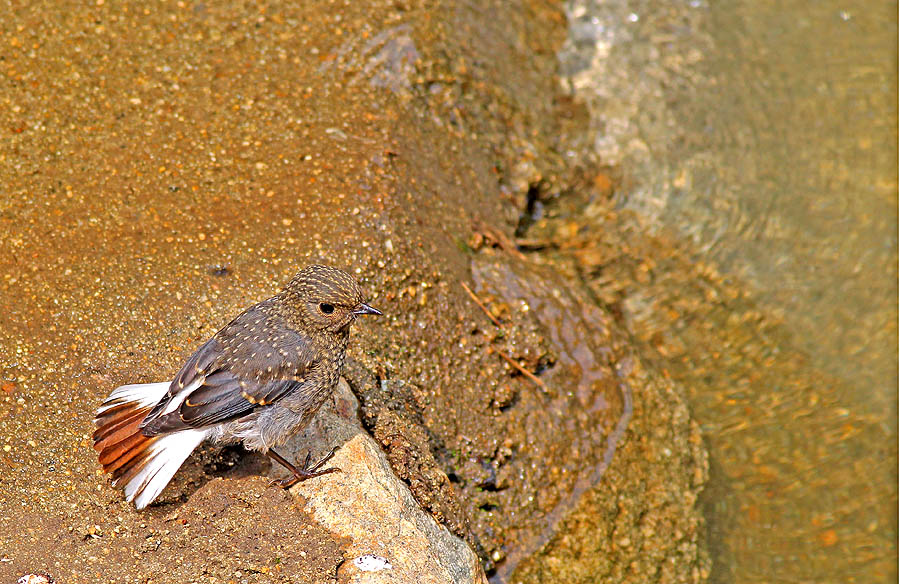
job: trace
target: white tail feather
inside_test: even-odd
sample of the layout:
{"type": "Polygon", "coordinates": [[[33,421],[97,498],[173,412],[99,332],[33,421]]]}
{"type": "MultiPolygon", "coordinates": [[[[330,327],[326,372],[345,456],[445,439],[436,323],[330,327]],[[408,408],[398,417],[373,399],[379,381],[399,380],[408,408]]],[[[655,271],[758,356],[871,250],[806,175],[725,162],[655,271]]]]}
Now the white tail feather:
{"type": "Polygon", "coordinates": [[[208,430],[184,430],[159,437],[149,448],[153,454],[144,462],[141,469],[124,487],[127,501],[133,501],[138,510],[145,508],[151,502],[156,499],[186,459],[199,444],[207,437],[208,430]]]}
{"type": "Polygon", "coordinates": [[[137,407],[151,407],[157,404],[165,394],[169,387],[169,382],[158,382],[154,383],[125,385],[117,388],[106,398],[101,406],[97,411],[97,416],[117,405],[128,402],[134,402],[137,407]]]}

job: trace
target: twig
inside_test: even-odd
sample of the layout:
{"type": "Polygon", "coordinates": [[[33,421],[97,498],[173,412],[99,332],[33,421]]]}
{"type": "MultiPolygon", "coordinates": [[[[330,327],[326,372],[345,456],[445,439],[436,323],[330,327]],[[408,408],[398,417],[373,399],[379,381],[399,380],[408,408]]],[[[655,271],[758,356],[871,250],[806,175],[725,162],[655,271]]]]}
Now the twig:
{"type": "Polygon", "coordinates": [[[489,225],[480,220],[476,219],[473,223],[475,231],[479,232],[493,240],[502,250],[516,257],[521,260],[526,260],[526,256],[517,248],[516,243],[500,230],[489,225]]]}
{"type": "Polygon", "coordinates": [[[542,380],[526,369],[508,355],[498,349],[494,348],[492,349],[512,366],[527,377],[542,389],[542,390],[547,391],[546,386],[542,380]]]}
{"type": "Polygon", "coordinates": [[[537,251],[549,248],[558,248],[559,246],[553,241],[549,239],[540,239],[516,238],[515,241],[517,248],[524,248],[530,251],[537,251]]]}
{"type": "Polygon", "coordinates": [[[462,286],[475,303],[481,308],[488,317],[497,327],[501,327],[501,323],[491,314],[487,308],[467,285],[465,282],[461,282],[462,286]]]}
{"type": "MultiPolygon", "coordinates": [[[[524,375],[546,392],[547,388],[543,381],[522,366],[504,352],[494,347],[489,347],[487,351],[494,351],[510,364],[513,367],[524,375]]],[[[465,282],[460,282],[464,289],[472,299],[484,312],[488,317],[497,327],[501,327],[501,323],[491,314],[487,308],[467,285],[465,282]]]]}

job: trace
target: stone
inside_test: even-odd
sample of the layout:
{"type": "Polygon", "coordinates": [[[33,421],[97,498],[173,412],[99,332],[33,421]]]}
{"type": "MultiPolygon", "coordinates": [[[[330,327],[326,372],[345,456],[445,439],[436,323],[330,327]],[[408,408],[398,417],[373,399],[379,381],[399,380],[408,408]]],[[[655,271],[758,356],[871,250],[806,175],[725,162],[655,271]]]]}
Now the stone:
{"type": "Polygon", "coordinates": [[[379,444],[362,428],[357,414],[358,402],[343,377],[332,399],[323,406],[307,429],[293,438],[283,449],[287,456],[303,460],[309,446],[326,453],[332,447],[339,447],[327,465],[341,470],[299,483],[290,490],[302,502],[302,506],[312,519],[346,542],[345,561],[338,569],[338,581],[358,584],[376,584],[382,582],[420,584],[486,584],[487,580],[476,555],[463,540],[451,533],[418,505],[407,485],[396,476],[379,444]]]}

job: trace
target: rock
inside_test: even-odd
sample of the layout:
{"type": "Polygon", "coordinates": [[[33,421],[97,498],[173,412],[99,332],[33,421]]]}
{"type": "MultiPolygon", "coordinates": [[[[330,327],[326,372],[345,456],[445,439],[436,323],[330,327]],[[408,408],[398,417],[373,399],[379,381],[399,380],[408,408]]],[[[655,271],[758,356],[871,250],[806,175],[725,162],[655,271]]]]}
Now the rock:
{"type": "MultiPolygon", "coordinates": [[[[316,521],[339,537],[348,540],[344,562],[338,570],[339,581],[370,584],[381,583],[487,583],[486,579],[477,557],[465,542],[440,525],[416,503],[407,485],[396,476],[380,446],[362,427],[357,414],[358,403],[346,381],[342,379],[332,400],[326,403],[306,430],[292,439],[283,450],[302,461],[310,444],[326,453],[331,447],[339,447],[328,464],[341,470],[302,482],[291,489],[292,494],[302,499],[305,511],[316,521]]],[[[273,473],[281,475],[284,471],[273,467],[273,473]]]]}
{"type": "Polygon", "coordinates": [[[47,574],[28,574],[18,579],[17,584],[54,584],[55,580],[47,574]]]}

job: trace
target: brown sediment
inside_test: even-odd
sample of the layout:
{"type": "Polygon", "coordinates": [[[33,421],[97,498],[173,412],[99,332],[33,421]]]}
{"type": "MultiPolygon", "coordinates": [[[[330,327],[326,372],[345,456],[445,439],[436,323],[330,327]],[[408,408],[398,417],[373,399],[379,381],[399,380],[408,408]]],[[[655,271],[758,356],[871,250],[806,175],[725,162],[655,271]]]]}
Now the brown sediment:
{"type": "MultiPolygon", "coordinates": [[[[640,533],[637,517],[650,517],[678,528],[642,539],[664,558],[677,553],[679,576],[703,564],[693,497],[703,484],[705,461],[677,391],[640,365],[618,374],[631,349],[610,315],[593,304],[578,283],[513,251],[512,234],[530,186],[562,172],[551,141],[555,122],[555,56],[565,25],[556,2],[494,2],[479,6],[384,2],[272,5],[195,4],[150,11],[137,4],[103,3],[74,9],[32,4],[11,15],[0,127],[9,130],[0,159],[0,183],[6,185],[0,213],[0,362],[4,379],[17,385],[0,416],[1,509],[0,546],[12,561],[0,563],[0,580],[42,569],[68,581],[235,578],[328,582],[341,559],[341,539],[313,524],[284,494],[266,490],[257,459],[201,447],[154,506],[138,514],[108,485],[91,447],[93,411],[117,384],[169,380],[189,353],[245,307],[271,295],[304,264],[322,262],[354,270],[385,317],[354,333],[353,357],[374,379],[360,386],[365,422],[421,505],[483,552],[487,564],[507,571],[553,531],[588,497],[606,520],[619,508],[619,532],[640,533]],[[490,288],[504,319],[501,338],[458,284],[476,277],[478,295],[490,288]],[[465,244],[478,220],[492,227],[501,247],[473,252],[465,244]],[[549,391],[540,391],[486,349],[492,347],[540,378],[549,391]],[[630,421],[623,383],[636,394],[630,421]],[[59,542],[57,554],[46,557],[46,542],[59,542]],[[503,288],[511,273],[521,290],[503,288]],[[663,442],[676,456],[662,459],[663,442]]],[[[620,552],[624,565],[645,553],[636,547],[620,552]]],[[[621,581],[641,581],[647,568],[621,581]]]]}

